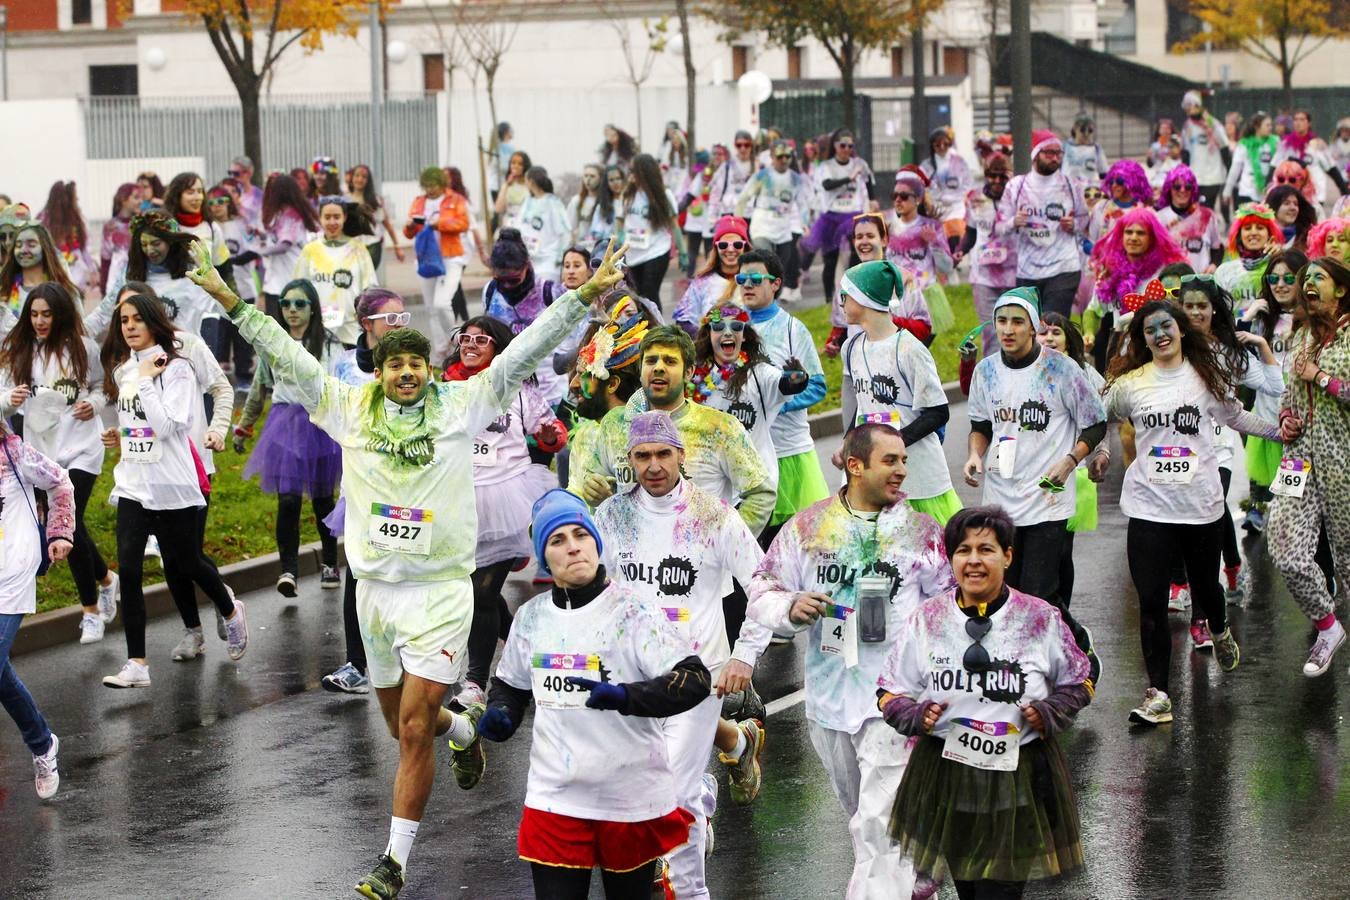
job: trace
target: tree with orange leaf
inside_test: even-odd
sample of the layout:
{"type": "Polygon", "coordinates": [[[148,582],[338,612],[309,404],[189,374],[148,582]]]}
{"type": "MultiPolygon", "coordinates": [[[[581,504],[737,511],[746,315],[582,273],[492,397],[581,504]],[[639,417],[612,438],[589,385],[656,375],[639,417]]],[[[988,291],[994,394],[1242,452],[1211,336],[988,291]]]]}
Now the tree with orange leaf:
{"type": "Polygon", "coordinates": [[[361,15],[371,7],[367,0],[185,0],[185,13],[202,19],[210,40],[238,93],[242,110],[245,152],[260,170],[262,166],[261,120],[259,102],[262,85],[284,52],[296,45],[309,52],[322,49],[324,38],[330,35],[355,36],[361,15]]]}
{"type": "Polygon", "coordinates": [[[1190,0],[1179,5],[1211,28],[1175,46],[1174,51],[1197,50],[1209,42],[1217,47],[1239,49],[1280,69],[1286,109],[1293,106],[1292,79],[1294,70],[1310,54],[1332,38],[1350,36],[1350,6],[1342,0],[1190,0]]]}
{"type": "Polygon", "coordinates": [[[902,34],[909,34],[931,13],[942,6],[943,0],[880,0],[876,2],[853,0],[708,0],[698,9],[702,15],[725,27],[729,38],[751,31],[763,32],[769,44],[789,48],[808,38],[813,38],[824,47],[839,69],[844,97],[843,119],[846,127],[855,128],[854,77],[859,57],[864,51],[891,47],[902,34]]]}

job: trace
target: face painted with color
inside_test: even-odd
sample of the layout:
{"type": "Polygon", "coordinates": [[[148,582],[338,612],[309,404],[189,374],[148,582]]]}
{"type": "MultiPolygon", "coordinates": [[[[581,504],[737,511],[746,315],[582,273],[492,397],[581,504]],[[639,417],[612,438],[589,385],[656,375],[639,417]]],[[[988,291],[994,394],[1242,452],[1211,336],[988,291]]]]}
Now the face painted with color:
{"type": "Polygon", "coordinates": [[[561,279],[563,286],[569,290],[574,290],[578,288],[588,280],[591,274],[589,259],[581,254],[569,251],[563,256],[561,271],[561,279]]]}
{"type": "Polygon", "coordinates": [[[884,244],[881,238],[879,227],[874,220],[864,220],[855,225],[853,233],[853,243],[854,249],[861,261],[876,261],[884,258],[884,244]]]}
{"type": "Polygon", "coordinates": [[[1037,338],[1041,346],[1056,350],[1060,352],[1067,352],[1067,340],[1063,329],[1057,325],[1047,325],[1039,333],[1037,338]]]}
{"type": "Polygon", "coordinates": [[[1152,354],[1155,362],[1165,364],[1176,362],[1181,357],[1181,334],[1179,325],[1173,315],[1166,311],[1159,310],[1150,314],[1143,325],[1146,343],[1152,354]]]}
{"type": "Polygon", "coordinates": [[[201,180],[197,179],[181,193],[179,206],[183,211],[192,214],[196,214],[202,211],[205,198],[205,190],[201,180]]]}
{"type": "Polygon", "coordinates": [[[1337,285],[1328,272],[1314,263],[1309,263],[1304,272],[1303,287],[1305,301],[1309,309],[1314,315],[1327,319],[1333,319],[1337,316],[1341,302],[1346,294],[1346,289],[1337,285]]]}
{"type": "Polygon", "coordinates": [[[763,263],[755,262],[740,267],[740,276],[748,276],[740,287],[742,303],[750,310],[765,309],[773,303],[782,281],[771,277],[763,263]]]}
{"type": "Polygon", "coordinates": [[[994,531],[987,529],[968,529],[952,554],[951,565],[964,598],[981,598],[997,596],[1002,590],[1006,570],[1012,560],[1012,548],[1001,548],[994,531]]]}
{"type": "Polygon", "coordinates": [[[576,588],[590,583],[595,577],[599,565],[598,550],[594,537],[582,525],[565,525],[551,533],[545,542],[544,555],[556,585],[566,588],[576,588]]]}
{"type": "Polygon", "coordinates": [[[1327,255],[1335,257],[1346,263],[1350,263],[1350,229],[1331,233],[1325,237],[1325,251],[1327,255]]]}
{"type": "Polygon", "coordinates": [[[29,309],[30,323],[36,336],[41,340],[45,340],[50,334],[53,318],[53,311],[45,299],[37,298],[32,301],[29,309]]]}
{"type": "Polygon", "coordinates": [[[297,288],[293,288],[280,299],[279,304],[280,311],[283,319],[293,335],[305,333],[313,314],[309,300],[303,291],[297,288]]]}
{"type": "Polygon", "coordinates": [[[342,237],[342,231],[346,218],[345,211],[340,204],[332,203],[323,205],[319,212],[320,223],[325,239],[332,241],[342,237]]]}
{"type": "Polygon", "coordinates": [[[870,459],[864,460],[850,456],[844,461],[848,477],[848,495],[860,504],[879,509],[890,506],[898,500],[907,470],[907,448],[898,432],[875,434],[872,444],[870,459]]]}
{"type": "Polygon", "coordinates": [[[361,325],[368,333],[367,346],[373,347],[387,333],[395,328],[404,326],[389,322],[385,316],[404,313],[404,305],[401,298],[390,300],[368,315],[376,318],[363,318],[361,325]]]}
{"type": "Polygon", "coordinates": [[[685,452],[668,444],[651,442],[638,444],[628,454],[628,459],[642,488],[652,497],[665,497],[677,486],[685,457],[685,452]]]}
{"type": "Polygon", "coordinates": [[[145,232],[140,235],[141,248],[148,262],[153,265],[163,265],[169,252],[169,245],[167,241],[149,232],[145,232]]]}
{"type": "Polygon", "coordinates": [[[582,181],[588,193],[593,193],[598,189],[601,178],[601,173],[598,167],[592,166],[587,166],[583,172],[582,181]]]}
{"type": "Polygon", "coordinates": [[[206,202],[206,214],[209,219],[213,221],[222,223],[227,221],[229,216],[229,206],[230,198],[226,196],[214,196],[208,198],[206,202]]]}
{"type": "Polygon", "coordinates": [[[16,261],[20,268],[25,269],[36,267],[41,265],[43,261],[43,249],[37,231],[30,229],[19,230],[16,237],[13,251],[16,261]]]}
{"type": "Polygon", "coordinates": [[[495,355],[495,348],[493,338],[477,326],[468,326],[461,334],[459,340],[460,359],[468,369],[476,371],[490,364],[495,355]]]}
{"type": "Polygon", "coordinates": [[[734,317],[738,311],[731,309],[724,311],[720,317],[715,320],[710,319],[708,323],[710,340],[712,348],[714,361],[721,366],[731,365],[738,357],[743,345],[745,323],[734,317]]]}
{"type": "Polygon", "coordinates": [[[1239,240],[1242,247],[1251,252],[1261,252],[1265,250],[1270,240],[1269,232],[1263,224],[1257,223],[1249,223],[1241,227],[1239,234],[1239,240]]]}
{"type": "Polygon", "coordinates": [[[995,325],[1001,348],[1011,359],[1019,359],[1030,353],[1035,343],[1036,335],[1027,312],[1024,308],[1014,305],[1006,305],[995,309],[995,325]]]}
{"type": "Polygon", "coordinates": [[[149,348],[154,343],[152,335],[146,326],[139,312],[133,304],[123,302],[118,309],[118,321],[122,330],[123,337],[130,349],[134,351],[141,351],[149,348]]]}
{"type": "Polygon", "coordinates": [[[381,384],[386,398],[393,402],[402,406],[414,405],[422,399],[426,387],[429,383],[430,377],[427,361],[418,354],[408,353],[397,353],[385,358],[383,366],[377,369],[375,373],[381,384]]]}
{"type": "Polygon", "coordinates": [[[653,344],[642,353],[640,382],[650,408],[669,411],[677,407],[683,398],[685,383],[691,375],[692,367],[684,362],[679,346],[667,344],[653,344]]]}
{"type": "Polygon", "coordinates": [[[1196,290],[1187,290],[1182,293],[1181,306],[1187,317],[1189,323],[1194,330],[1206,335],[1210,335],[1214,313],[1213,307],[1208,297],[1204,292],[1196,290]]]}
{"type": "Polygon", "coordinates": [[[574,373],[569,385],[570,390],[576,399],[574,404],[579,415],[583,418],[593,421],[599,421],[610,409],[610,399],[618,385],[617,378],[613,377],[607,380],[601,380],[588,373],[574,373]]]}

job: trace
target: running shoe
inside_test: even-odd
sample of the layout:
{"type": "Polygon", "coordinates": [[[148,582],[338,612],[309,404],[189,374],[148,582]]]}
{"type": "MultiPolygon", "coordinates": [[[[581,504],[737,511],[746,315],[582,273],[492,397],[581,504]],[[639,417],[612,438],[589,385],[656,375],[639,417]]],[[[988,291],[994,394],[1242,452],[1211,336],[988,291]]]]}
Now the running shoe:
{"type": "Polygon", "coordinates": [[[1143,704],[1132,710],[1129,717],[1132,722],[1149,725],[1159,725],[1173,722],[1172,704],[1170,699],[1166,693],[1151,687],[1146,690],[1143,704]]]}
{"type": "Polygon", "coordinates": [[[1243,529],[1253,533],[1262,533],[1265,528],[1265,515],[1264,511],[1254,504],[1247,511],[1242,525],[1243,529]]]}
{"type": "Polygon", "coordinates": [[[381,853],[372,872],[355,885],[355,892],[372,900],[391,900],[397,896],[404,884],[403,867],[389,855],[381,853]]]}
{"type": "Polygon", "coordinates": [[[1189,606],[1191,601],[1189,589],[1188,585],[1180,584],[1171,584],[1169,588],[1169,595],[1168,608],[1169,612],[1180,612],[1186,610],[1189,606]]]}
{"type": "Polygon", "coordinates": [[[734,723],[738,723],[751,719],[758,719],[762,721],[767,718],[767,712],[763,701],[751,682],[744,691],[731,692],[722,697],[722,717],[734,723]]]}
{"type": "Polygon", "coordinates": [[[227,652],[231,660],[237,661],[245,655],[248,643],[249,637],[244,605],[242,601],[234,600],[235,614],[232,618],[224,621],[225,628],[227,635],[227,652]]]}
{"type": "Polygon", "coordinates": [[[1215,656],[1221,668],[1225,671],[1233,671],[1238,667],[1240,660],[1240,649],[1231,632],[1231,628],[1226,628],[1223,632],[1216,636],[1213,643],[1215,656]]]}
{"type": "Polygon", "coordinates": [[[450,700],[450,707],[459,712],[465,712],[474,705],[486,705],[486,694],[483,688],[475,682],[465,680],[460,691],[450,700]]]}
{"type": "Polygon", "coordinates": [[[1249,574],[1244,566],[1224,567],[1225,585],[1225,600],[1229,604],[1241,607],[1245,606],[1249,595],[1250,583],[1249,574]]]}
{"type": "Polygon", "coordinates": [[[51,737],[51,744],[46,754],[32,757],[35,771],[35,786],[38,797],[43,800],[50,799],[57,791],[60,781],[58,765],[59,738],[53,733],[51,737]]]}
{"type": "MultiPolygon", "coordinates": [[[[216,630],[219,640],[224,641],[228,641],[228,634],[226,629],[224,617],[220,613],[218,609],[215,608],[216,630]]],[[[236,600],[235,594],[232,588],[226,583],[225,588],[232,602],[236,600]]]]}
{"type": "Polygon", "coordinates": [[[715,837],[713,821],[710,818],[705,821],[705,838],[704,857],[705,863],[711,856],[715,846],[715,837]]]}
{"type": "Polygon", "coordinates": [[[1090,665],[1089,679],[1093,682],[1094,687],[1100,685],[1100,677],[1102,670],[1102,664],[1096,649],[1091,631],[1080,623],[1080,627],[1086,637],[1088,648],[1084,651],[1090,665]]]}
{"type": "Polygon", "coordinates": [[[775,633],[771,636],[770,645],[784,645],[792,643],[795,635],[791,634],[783,634],[775,633]]]}
{"type": "Polygon", "coordinates": [[[1310,652],[1308,659],[1303,668],[1303,674],[1308,677],[1318,677],[1324,674],[1329,668],[1336,652],[1346,640],[1346,631],[1339,621],[1335,621],[1331,628],[1319,631],[1310,652]]]}
{"type": "Polygon", "coordinates": [[[1214,645],[1214,641],[1207,624],[1203,619],[1199,621],[1193,621],[1190,626],[1190,634],[1193,644],[1193,650],[1198,651],[1211,649],[1214,645]]]}
{"type": "Polygon", "coordinates": [[[283,596],[289,598],[294,598],[297,594],[297,580],[294,574],[287,572],[283,572],[279,576],[276,582],[276,590],[283,596]]]}
{"type": "Polygon", "coordinates": [[[452,767],[456,782],[461,789],[470,790],[477,786],[486,770],[486,759],[482,741],[476,732],[477,723],[485,711],[485,704],[477,703],[466,708],[464,714],[471,719],[475,727],[475,736],[468,746],[462,748],[450,743],[453,752],[452,767]]]}
{"type": "Polygon", "coordinates": [[[329,590],[338,589],[341,585],[341,577],[338,568],[334,566],[323,565],[321,569],[320,583],[321,589],[329,590]]]}
{"type": "Polygon", "coordinates": [[[148,666],[141,664],[129,659],[117,674],[103,677],[103,685],[113,688],[138,688],[149,687],[151,683],[148,666]]]}
{"type": "Polygon", "coordinates": [[[350,662],[346,662],[332,673],[324,676],[321,680],[321,685],[326,691],[353,694],[367,694],[369,690],[369,679],[350,662]]]}
{"type": "Polygon", "coordinates": [[[911,896],[911,900],[929,900],[937,894],[940,889],[942,882],[934,878],[929,874],[916,872],[915,886],[911,896]]]}
{"type": "Polygon", "coordinates": [[[767,735],[761,723],[757,720],[750,720],[737,725],[746,739],[746,745],[739,758],[732,757],[724,753],[719,753],[719,758],[728,768],[732,801],[737,805],[747,805],[755,800],[760,790],[762,779],[761,758],[767,735]]]}
{"type": "Polygon", "coordinates": [[[106,624],[99,614],[83,613],[79,626],[81,634],[79,644],[89,644],[103,640],[106,624]]]}
{"type": "Polygon", "coordinates": [[[145,548],[145,556],[159,558],[161,555],[158,541],[156,535],[152,534],[147,537],[145,548]]]}
{"type": "Polygon", "coordinates": [[[174,661],[189,661],[205,654],[205,643],[202,629],[198,627],[186,630],[184,635],[172,651],[171,656],[174,661]]]}
{"type": "Polygon", "coordinates": [[[120,580],[116,572],[109,571],[110,581],[108,585],[102,585],[98,586],[97,604],[100,616],[104,623],[110,623],[115,619],[117,611],[118,595],[120,580]]]}

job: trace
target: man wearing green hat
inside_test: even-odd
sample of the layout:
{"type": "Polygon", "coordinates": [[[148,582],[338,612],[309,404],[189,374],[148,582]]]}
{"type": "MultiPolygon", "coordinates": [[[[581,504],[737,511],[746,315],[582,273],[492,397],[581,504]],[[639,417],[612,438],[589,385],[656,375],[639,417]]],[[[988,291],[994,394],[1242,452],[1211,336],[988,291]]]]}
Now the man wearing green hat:
{"type": "Polygon", "coordinates": [[[1016,526],[1012,563],[1005,575],[1008,585],[1058,606],[1080,645],[1092,660],[1094,681],[1099,670],[1089,634],[1067,613],[1068,599],[1061,591],[1061,565],[1069,551],[1067,523],[1075,510],[1075,469],[1106,436],[1106,414],[1101,400],[1077,363],[1060,352],[1038,344],[1039,296],[1035,287],[1017,287],[1003,293],[995,303],[994,324],[1001,352],[984,357],[973,371],[968,408],[971,424],[964,474],[967,485],[979,486],[983,477],[983,504],[997,504],[1006,510],[1016,526]]]}
{"type": "MultiPolygon", "coordinates": [[[[865,423],[888,424],[900,433],[908,450],[908,474],[904,486],[909,505],[944,524],[962,505],[954,490],[937,432],[948,422],[948,403],[931,353],[914,335],[897,327],[890,316],[892,299],[903,295],[906,286],[902,272],[890,261],[868,261],[848,269],[841,282],[845,318],[863,331],[848,340],[841,353],[845,376],[855,388],[858,411],[848,430],[865,423]]],[[[834,465],[842,468],[842,460],[837,452],[834,465]]]]}

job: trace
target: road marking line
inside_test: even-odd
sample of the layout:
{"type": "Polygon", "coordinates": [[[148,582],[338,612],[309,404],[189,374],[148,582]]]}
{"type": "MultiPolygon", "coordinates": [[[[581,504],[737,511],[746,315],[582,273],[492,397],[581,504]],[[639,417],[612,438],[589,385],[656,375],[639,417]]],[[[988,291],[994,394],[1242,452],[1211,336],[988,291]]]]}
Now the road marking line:
{"type": "Polygon", "coordinates": [[[766,715],[770,716],[790,708],[804,702],[805,692],[803,688],[774,700],[766,704],[766,715]]]}

